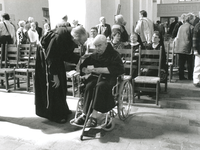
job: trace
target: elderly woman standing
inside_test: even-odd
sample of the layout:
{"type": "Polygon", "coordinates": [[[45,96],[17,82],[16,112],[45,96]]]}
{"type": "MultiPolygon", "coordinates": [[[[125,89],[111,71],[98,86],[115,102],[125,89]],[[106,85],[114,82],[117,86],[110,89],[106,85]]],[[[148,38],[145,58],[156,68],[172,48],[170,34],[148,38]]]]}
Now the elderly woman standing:
{"type": "Polygon", "coordinates": [[[177,36],[175,39],[175,54],[176,52],[179,56],[179,79],[181,80],[185,80],[187,79],[184,75],[184,67],[186,62],[187,62],[188,74],[188,79],[190,80],[194,79],[193,78],[193,56],[192,45],[193,31],[194,27],[192,24],[194,19],[194,15],[190,13],[186,15],[185,19],[185,23],[182,25],[180,27],[178,31],[177,36]]]}
{"type": "Polygon", "coordinates": [[[121,31],[121,41],[123,42],[127,42],[129,40],[129,36],[125,28],[126,22],[125,23],[123,15],[119,14],[121,15],[116,15],[115,18],[115,25],[112,26],[112,30],[116,28],[120,29],[121,31]]]}
{"type": "Polygon", "coordinates": [[[24,20],[20,20],[18,24],[19,25],[19,29],[18,27],[16,34],[17,40],[17,45],[20,44],[25,44],[29,43],[29,39],[27,33],[26,35],[24,29],[25,25],[25,21],[24,20]]]}

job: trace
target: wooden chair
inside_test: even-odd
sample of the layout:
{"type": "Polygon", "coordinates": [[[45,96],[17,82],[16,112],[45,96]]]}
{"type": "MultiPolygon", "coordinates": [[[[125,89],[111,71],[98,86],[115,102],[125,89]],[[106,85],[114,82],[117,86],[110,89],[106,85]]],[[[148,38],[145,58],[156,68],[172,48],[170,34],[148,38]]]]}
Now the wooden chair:
{"type": "Polygon", "coordinates": [[[16,46],[17,45],[10,45],[6,44],[5,47],[5,61],[2,61],[2,50],[1,48],[4,46],[1,46],[0,50],[1,55],[0,58],[0,63],[1,61],[0,68],[0,77],[1,85],[3,86],[5,81],[5,87],[6,91],[9,91],[10,86],[9,84],[9,80],[13,80],[14,78],[14,68],[11,67],[15,67],[15,66],[17,63],[17,50],[18,50],[16,46]],[[7,48],[10,47],[10,49],[7,48]]]}
{"type": "Polygon", "coordinates": [[[116,49],[116,51],[118,51],[121,56],[122,60],[124,64],[125,72],[125,76],[123,77],[129,80],[131,80],[133,76],[133,70],[137,68],[136,61],[137,60],[133,60],[134,55],[133,50],[134,49],[116,49]]]}
{"type": "Polygon", "coordinates": [[[171,82],[173,76],[173,72],[178,72],[178,62],[177,58],[178,58],[177,54],[174,53],[175,42],[168,42],[167,47],[167,59],[169,70],[168,68],[169,72],[169,82],[171,82]]]}
{"type": "MultiPolygon", "coordinates": [[[[36,71],[34,70],[36,69],[30,68],[29,64],[30,64],[31,49],[31,45],[29,44],[21,44],[19,45],[18,46],[18,54],[17,65],[14,71],[14,88],[16,91],[16,81],[17,83],[17,87],[20,88],[20,79],[25,80],[26,86],[26,90],[29,91],[30,83],[30,77],[32,77],[32,73],[36,71]]],[[[23,83],[22,81],[21,83],[23,83]]]]}
{"type": "MultiPolygon", "coordinates": [[[[160,84],[160,74],[161,66],[162,46],[160,50],[141,50],[141,46],[139,49],[139,53],[138,70],[138,76],[132,80],[133,86],[133,92],[134,96],[136,91],[138,95],[138,101],[140,98],[140,92],[154,92],[156,93],[156,97],[155,104],[158,105],[159,98],[160,84]],[[142,75],[142,71],[146,70],[144,69],[150,69],[158,72],[157,75],[158,76],[150,76],[142,75]],[[146,84],[155,85],[155,87],[146,87],[146,84]]],[[[135,98],[133,96],[133,102],[136,104],[135,98]]]]}

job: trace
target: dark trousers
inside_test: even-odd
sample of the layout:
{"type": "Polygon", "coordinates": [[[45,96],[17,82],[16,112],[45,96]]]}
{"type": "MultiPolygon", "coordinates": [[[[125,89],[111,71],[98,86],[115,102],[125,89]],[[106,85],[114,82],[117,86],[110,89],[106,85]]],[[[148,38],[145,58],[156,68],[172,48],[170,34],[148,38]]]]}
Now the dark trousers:
{"type": "Polygon", "coordinates": [[[112,109],[114,106],[115,108],[115,103],[114,99],[112,95],[112,88],[114,85],[109,84],[109,81],[105,80],[101,80],[101,81],[97,83],[97,79],[97,78],[88,79],[91,81],[87,82],[84,93],[83,111],[83,113],[87,114],[88,112],[89,106],[91,101],[93,100],[93,102],[92,109],[90,113],[91,113],[93,109],[102,113],[105,113],[112,109]]]}
{"type": "Polygon", "coordinates": [[[188,79],[191,80],[193,79],[193,55],[181,54],[179,54],[179,79],[183,79],[184,78],[184,74],[185,64],[187,62],[188,75],[188,79]]]}
{"type": "Polygon", "coordinates": [[[11,36],[9,34],[8,36],[2,36],[0,37],[0,47],[1,47],[1,44],[3,47],[2,47],[2,61],[4,61],[5,60],[5,44],[7,43],[7,44],[13,44],[11,36]],[[2,45],[3,44],[3,45],[2,45]]]}

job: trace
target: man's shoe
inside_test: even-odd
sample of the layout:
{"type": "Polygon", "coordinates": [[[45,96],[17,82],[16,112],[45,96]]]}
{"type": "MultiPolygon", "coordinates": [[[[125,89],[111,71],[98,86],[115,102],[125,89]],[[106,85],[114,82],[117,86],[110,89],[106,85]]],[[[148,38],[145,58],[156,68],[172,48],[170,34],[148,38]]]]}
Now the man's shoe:
{"type": "Polygon", "coordinates": [[[200,83],[196,83],[198,84],[194,84],[194,86],[200,88],[200,83]]]}
{"type": "Polygon", "coordinates": [[[87,122],[86,125],[87,128],[94,127],[98,126],[97,125],[97,119],[92,117],[90,117],[87,122]]]}
{"type": "Polygon", "coordinates": [[[74,123],[78,125],[84,125],[85,119],[86,121],[86,116],[83,114],[81,115],[77,118],[74,120],[74,123]]]}

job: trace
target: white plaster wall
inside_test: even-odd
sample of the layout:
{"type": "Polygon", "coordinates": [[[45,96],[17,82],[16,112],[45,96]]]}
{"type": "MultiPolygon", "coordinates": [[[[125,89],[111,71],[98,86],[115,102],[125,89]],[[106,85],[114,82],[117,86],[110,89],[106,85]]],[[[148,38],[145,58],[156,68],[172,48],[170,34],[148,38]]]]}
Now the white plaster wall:
{"type": "Polygon", "coordinates": [[[5,10],[6,13],[10,14],[11,20],[17,27],[18,20],[27,20],[29,16],[32,16],[36,22],[37,21],[39,24],[39,26],[43,27],[43,21],[44,19],[43,14],[42,7],[48,8],[48,0],[4,0],[4,4],[5,10]]]}
{"type": "Polygon", "coordinates": [[[58,22],[59,23],[61,21],[63,16],[68,15],[68,22],[72,23],[72,22],[74,19],[79,21],[80,24],[85,25],[85,12],[86,14],[85,5],[85,0],[49,0],[49,7],[51,23],[52,28],[54,28],[58,22]]]}

